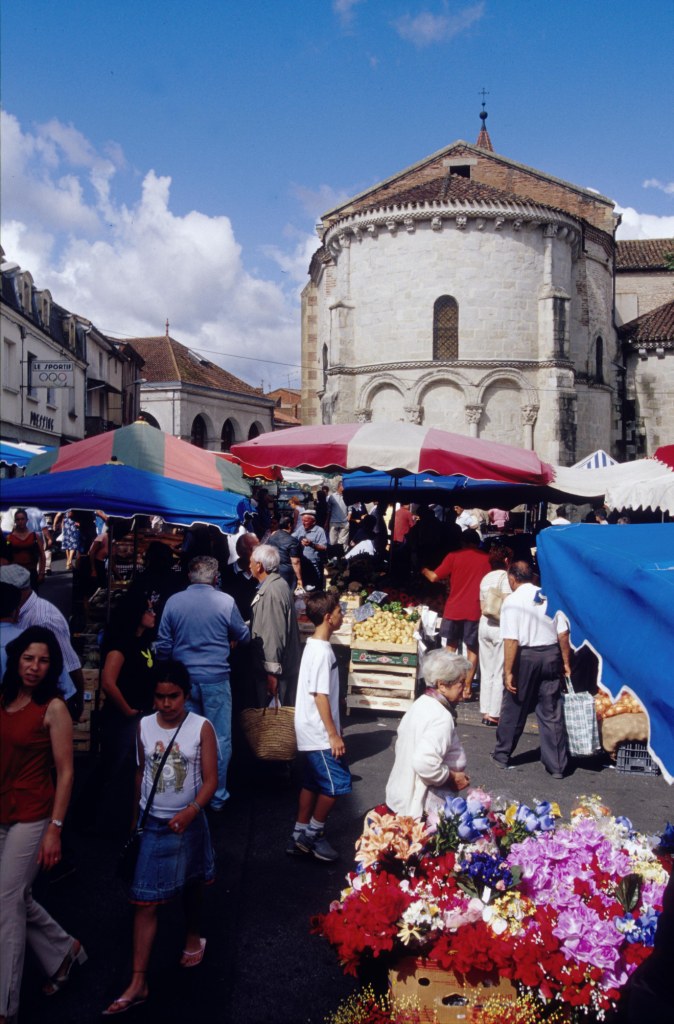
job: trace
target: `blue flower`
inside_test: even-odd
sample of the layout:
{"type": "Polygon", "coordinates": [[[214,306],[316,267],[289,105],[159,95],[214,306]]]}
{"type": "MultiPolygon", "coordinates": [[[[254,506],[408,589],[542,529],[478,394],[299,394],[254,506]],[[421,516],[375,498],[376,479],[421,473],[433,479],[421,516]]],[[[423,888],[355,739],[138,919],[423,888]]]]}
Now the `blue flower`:
{"type": "Polygon", "coordinates": [[[630,819],[624,816],[617,816],[615,820],[617,824],[623,826],[627,831],[630,836],[634,835],[634,829],[632,823],[630,819]]]}
{"type": "Polygon", "coordinates": [[[542,801],[537,803],[535,807],[535,812],[537,816],[542,817],[550,814],[551,808],[551,804],[547,801],[542,801]]]}
{"type": "Polygon", "coordinates": [[[489,829],[489,822],[487,818],[481,817],[475,817],[472,821],[473,828],[479,832],[483,832],[489,829]]]}
{"type": "Polygon", "coordinates": [[[457,815],[462,815],[466,812],[467,806],[466,801],[460,797],[453,798],[447,798],[445,805],[446,814],[457,815]]]}
{"type": "Polygon", "coordinates": [[[555,829],[555,819],[553,815],[546,814],[539,818],[539,823],[541,831],[545,832],[550,831],[555,829]]]}
{"type": "Polygon", "coordinates": [[[660,848],[667,852],[674,852],[674,827],[671,823],[667,822],[666,828],[660,837],[660,848]]]}

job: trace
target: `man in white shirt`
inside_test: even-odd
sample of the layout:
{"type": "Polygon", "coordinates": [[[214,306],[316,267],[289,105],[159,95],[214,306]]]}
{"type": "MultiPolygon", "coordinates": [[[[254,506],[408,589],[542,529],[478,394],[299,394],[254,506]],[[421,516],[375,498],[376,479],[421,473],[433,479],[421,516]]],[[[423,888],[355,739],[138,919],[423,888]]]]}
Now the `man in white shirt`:
{"type": "Polygon", "coordinates": [[[500,620],[501,636],[504,642],[504,693],[493,758],[498,767],[505,769],[524,729],[528,714],[535,708],[540,732],[541,761],[552,778],[562,778],[568,767],[568,756],[561,697],[562,670],[567,676],[571,675],[569,629],[568,621],[560,611],[551,619],[547,613],[547,600],[540,588],[533,583],[533,569],[527,562],[517,561],[508,568],[508,579],[513,593],[503,601],[500,620]]]}
{"type": "Polygon", "coordinates": [[[563,505],[556,508],[556,516],[550,521],[550,525],[570,525],[570,521],[567,517],[567,507],[563,505]]]}

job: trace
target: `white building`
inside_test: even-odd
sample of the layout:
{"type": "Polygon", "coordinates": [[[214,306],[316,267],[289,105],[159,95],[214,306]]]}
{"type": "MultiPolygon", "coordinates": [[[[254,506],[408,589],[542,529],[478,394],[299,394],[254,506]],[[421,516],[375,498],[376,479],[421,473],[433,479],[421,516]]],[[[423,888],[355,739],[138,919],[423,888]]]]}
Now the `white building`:
{"type": "Polygon", "coordinates": [[[170,337],[168,330],[164,336],[130,339],[129,343],[144,361],[142,374],[145,380],[141,387],[142,416],[164,431],[206,449],[228,451],[233,443],[246,440],[273,429],[274,401],[265,397],[260,389],[255,388],[170,337]]]}
{"type": "Polygon", "coordinates": [[[138,413],[138,389],[142,359],[129,348],[124,354],[88,320],[71,312],[55,303],[49,291],[36,289],[31,273],[14,264],[3,261],[0,313],[2,344],[0,355],[1,418],[0,435],[3,439],[52,446],[66,443],[132,422],[138,413]],[[72,364],[72,386],[35,386],[30,367],[41,362],[72,364]]]}
{"type": "Polygon", "coordinates": [[[55,446],[63,442],[79,440],[85,436],[86,363],[84,337],[77,317],[55,304],[49,291],[36,289],[31,274],[12,263],[2,262],[2,295],[0,309],[2,344],[0,359],[0,385],[1,389],[0,436],[5,440],[55,446]],[[34,362],[71,362],[73,369],[73,387],[36,387],[31,381],[31,367],[34,362]]]}
{"type": "Polygon", "coordinates": [[[303,418],[306,423],[406,420],[536,449],[543,459],[568,466],[599,446],[618,454],[622,437],[619,368],[621,354],[614,323],[614,236],[618,220],[612,200],[494,153],[484,127],[475,146],[460,140],[324,214],[317,228],[321,244],[312,259],[302,308],[303,418]]]}

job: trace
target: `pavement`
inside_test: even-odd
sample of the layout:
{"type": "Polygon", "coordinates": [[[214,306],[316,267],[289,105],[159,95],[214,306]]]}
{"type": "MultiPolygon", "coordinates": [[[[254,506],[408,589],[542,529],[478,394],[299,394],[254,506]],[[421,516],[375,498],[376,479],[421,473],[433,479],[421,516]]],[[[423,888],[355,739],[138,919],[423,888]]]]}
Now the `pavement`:
{"type": "MultiPolygon", "coordinates": [[[[209,816],[219,872],[205,899],[203,933],[209,941],[202,966],[192,971],[177,968],[182,943],[180,906],[163,907],[148,980],[152,994],[146,1005],[132,1012],[137,1022],[213,1021],[219,1024],[320,1024],[356,986],[355,980],[344,976],[329,945],[310,931],[311,916],[326,911],[343,886],[365,811],[383,800],[400,716],[391,713],[357,712],[344,720],[347,752],[354,779],[354,793],[338,803],[329,821],[328,837],[342,857],[335,865],[287,856],[283,850],[295,819],[297,782],[292,771],[268,772],[260,775],[242,751],[231,778],[232,797],[221,814],[209,816]]],[[[77,870],[56,884],[40,877],[35,892],[62,925],[82,941],[90,957],[65,990],[49,1000],[41,995],[39,974],[29,956],[23,982],[21,1024],[85,1024],[98,1019],[102,1009],[125,989],[130,968],[132,914],[113,872],[121,842],[89,835],[82,827],[96,794],[86,785],[95,775],[90,757],[77,756],[76,830],[73,822],[66,826],[67,855],[77,870]]],[[[467,753],[470,781],[498,796],[529,802],[538,797],[557,801],[566,817],[581,795],[598,794],[614,812],[629,816],[638,830],[660,833],[667,821],[674,821],[674,793],[661,777],[617,773],[602,759],[578,760],[571,776],[553,781],[539,764],[537,732],[531,727],[523,736],[510,769],[502,771],[490,759],[495,730],[482,726],[476,703],[459,707],[459,731],[467,753]]],[[[67,582],[58,583],[58,574],[47,580],[43,596],[67,594],[67,582]]]]}

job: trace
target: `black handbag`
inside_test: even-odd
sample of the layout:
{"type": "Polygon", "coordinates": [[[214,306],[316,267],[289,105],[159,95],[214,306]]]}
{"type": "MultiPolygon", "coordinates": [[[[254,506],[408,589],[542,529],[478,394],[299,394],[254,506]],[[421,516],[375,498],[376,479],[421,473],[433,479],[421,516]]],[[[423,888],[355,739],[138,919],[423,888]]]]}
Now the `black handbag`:
{"type": "Polygon", "coordinates": [[[162,772],[175,740],[187,716],[187,714],[174,733],[163,755],[156,772],[151,790],[140,820],[125,843],[119,856],[116,871],[116,876],[129,887],[133,881],[140,847],[141,838],[153,802],[162,772]]]}

